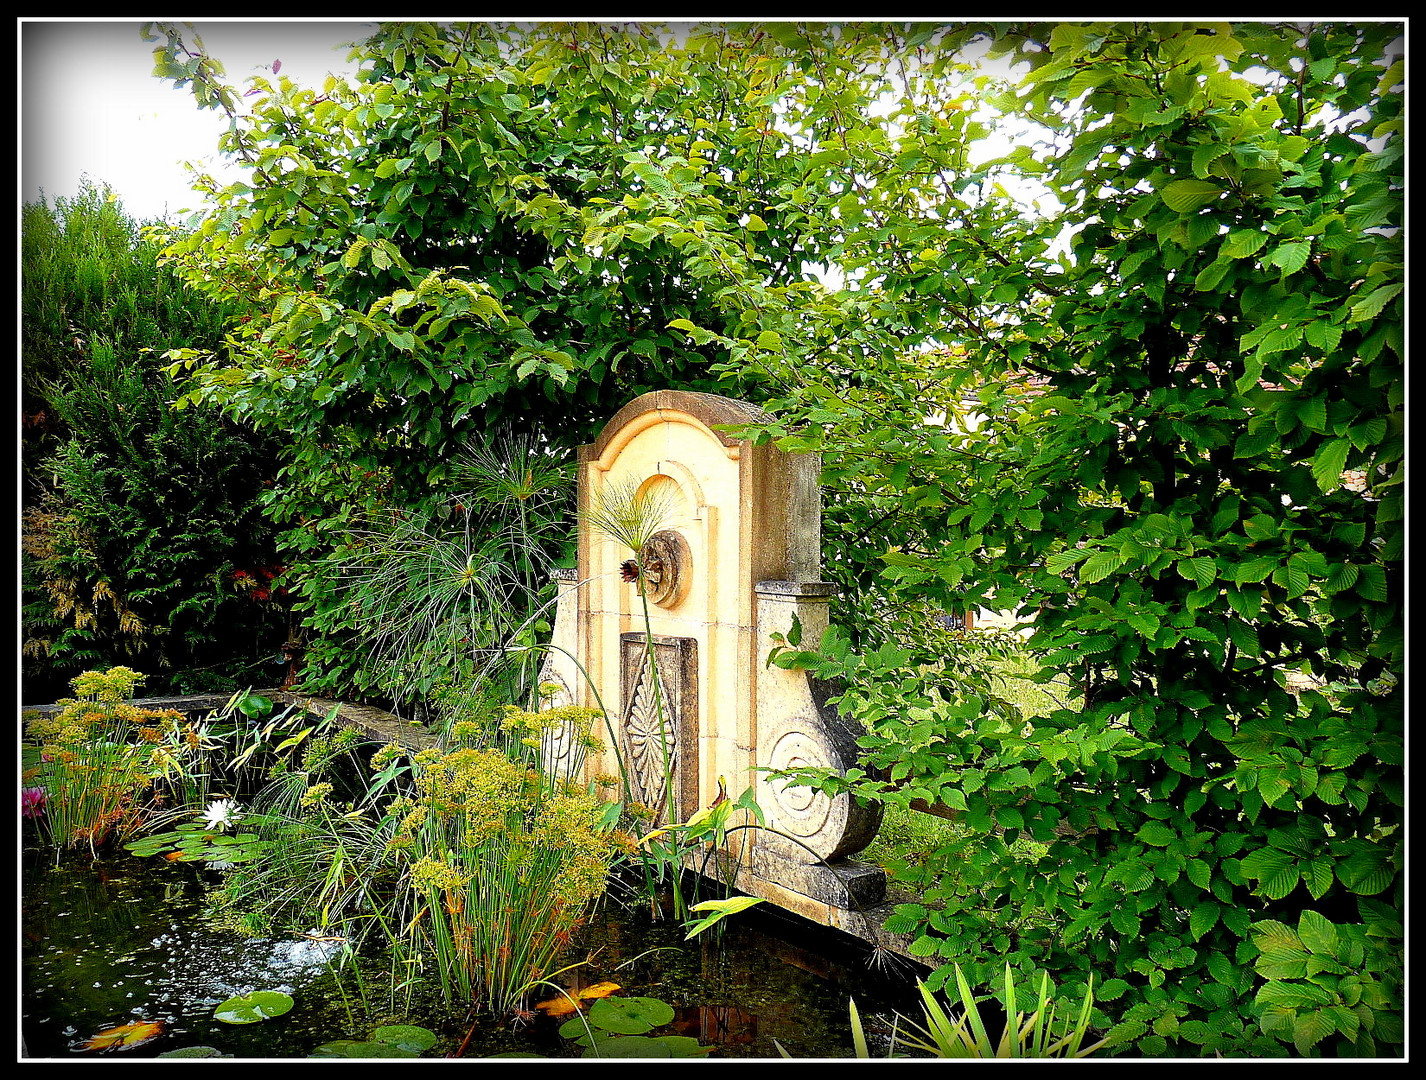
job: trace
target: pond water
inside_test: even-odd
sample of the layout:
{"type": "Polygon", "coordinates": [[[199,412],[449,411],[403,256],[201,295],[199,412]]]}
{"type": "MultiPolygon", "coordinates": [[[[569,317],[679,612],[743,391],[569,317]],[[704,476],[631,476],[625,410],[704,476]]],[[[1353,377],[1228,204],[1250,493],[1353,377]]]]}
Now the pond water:
{"type": "MultiPolygon", "coordinates": [[[[557,1022],[541,1014],[522,1028],[411,999],[391,1000],[389,970],[378,957],[339,960],[338,946],[299,939],[253,939],[211,926],[202,916],[204,890],[218,875],[195,864],[113,855],[66,854],[57,865],[52,854],[29,847],[22,855],[22,1029],[29,1057],[73,1060],[120,1056],[150,1058],[178,1048],[208,1046],[240,1059],[301,1058],[333,1039],[366,1039],[380,1024],[409,1023],[432,1029],[440,1040],[423,1057],[478,1057],[515,1052],[554,1057],[578,1055],[579,1049],[557,1034],[557,1022]],[[214,1019],[213,1009],[231,996],[256,990],[282,990],[296,1001],[290,1013],[258,1023],[234,1025],[214,1019]],[[135,1047],[102,1051],[85,1049],[96,1034],[137,1021],[162,1021],[162,1035],[135,1047]]],[[[588,960],[558,979],[572,990],[604,981],[616,982],[626,994],[660,998],[675,1009],[672,1031],[716,1047],[713,1057],[779,1057],[779,1046],[796,1058],[835,1058],[852,1054],[847,995],[852,991],[873,1039],[892,1008],[913,1011],[914,972],[874,968],[867,945],[762,905],[724,921],[724,930],[684,942],[682,926],[669,920],[651,921],[641,910],[607,902],[591,919],[574,960],[588,960]]]]}

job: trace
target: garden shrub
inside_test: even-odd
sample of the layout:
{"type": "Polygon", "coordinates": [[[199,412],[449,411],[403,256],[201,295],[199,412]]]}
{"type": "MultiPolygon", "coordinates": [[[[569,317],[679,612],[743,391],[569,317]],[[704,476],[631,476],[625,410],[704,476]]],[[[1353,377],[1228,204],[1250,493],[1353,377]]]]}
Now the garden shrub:
{"type": "Polygon", "coordinates": [[[50,700],[82,668],[123,660],[148,672],[152,689],[204,690],[243,676],[255,681],[281,681],[283,667],[269,664],[288,632],[285,608],[279,599],[273,529],[263,521],[256,499],[269,472],[270,447],[211,407],[174,411],[174,385],[149,354],[175,346],[217,342],[224,313],[209,300],[185,288],[105,190],[85,188],[77,199],[25,206],[22,225],[23,381],[26,399],[22,541],[24,664],[28,694],[50,700]]]}

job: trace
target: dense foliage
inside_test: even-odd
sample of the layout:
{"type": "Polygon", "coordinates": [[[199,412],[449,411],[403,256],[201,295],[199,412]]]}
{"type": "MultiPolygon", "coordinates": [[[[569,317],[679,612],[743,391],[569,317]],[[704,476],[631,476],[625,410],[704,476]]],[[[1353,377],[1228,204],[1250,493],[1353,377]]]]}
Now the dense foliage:
{"type": "Polygon", "coordinates": [[[86,186],[76,198],[25,205],[22,216],[22,407],[24,636],[27,699],[52,700],[75,674],[97,661],[138,663],[153,673],[149,688],[199,690],[225,676],[280,681],[282,665],[257,666],[275,656],[287,633],[285,612],[276,599],[274,531],[262,518],[256,499],[269,472],[270,447],[212,406],[174,412],[176,390],[154,354],[176,347],[213,346],[221,340],[226,314],[221,307],[185,287],[107,190],[86,186]]]}
{"type": "Polygon", "coordinates": [[[935,404],[982,421],[927,425],[922,386],[900,379],[847,395],[834,379],[814,380],[783,406],[783,446],[824,451],[830,472],[898,500],[881,537],[892,598],[940,594],[1026,615],[1046,674],[1072,673],[1081,696],[1031,723],[929,672],[921,649],[888,646],[858,655],[830,637],[819,655],[782,655],[851,684],[841,706],[869,722],[868,764],[880,772],[851,786],[901,801],[916,797],[962,809],[970,842],[907,874],[925,896],[894,919],[927,958],[986,964],[985,956],[1097,975],[1097,1000],[1123,1018],[1114,1038],[1142,1053],[1387,1053],[1401,1044],[1403,731],[1401,69],[1393,26],[1269,27],[1148,25],[1030,27],[1001,33],[996,46],[1031,69],[1003,106],[1047,127],[1047,141],[1019,146],[1004,162],[1042,181],[1058,212],[989,232],[920,225],[887,252],[878,295],[940,325],[964,361],[921,370],[947,388],[935,404]],[[1008,854],[1020,835],[1048,845],[1030,865],[1008,854]]]}
{"type": "Polygon", "coordinates": [[[867,723],[868,773],[822,779],[827,788],[959,809],[972,841],[907,874],[925,899],[895,917],[927,960],[993,983],[1005,958],[1024,976],[1045,968],[1071,994],[1093,973],[1097,1003],[1122,1019],[1113,1039],[1141,1054],[1387,1052],[1400,1043],[1402,724],[1402,67],[1399,25],[1150,24],[992,26],[772,24],[660,34],[650,27],[394,24],[359,46],[360,80],[312,90],[257,78],[250,119],[199,44],[164,28],[157,69],[235,117],[224,146],[251,167],[246,181],[213,193],[220,208],[168,249],[194,282],[247,307],[223,360],[188,354],[192,402],[212,401],[288,438],[284,478],[269,503],[310,553],[376,497],[423,510],[439,498],[454,452],[485,427],[513,420],[569,446],[643,388],[714,388],[767,402],[776,419],[748,433],[825,460],[827,573],[846,589],[839,613],[849,632],[777,657],[848,681],[840,707],[867,723]],[[970,665],[926,648],[925,619],[968,603],[1024,613],[1046,679],[1071,673],[1079,690],[1046,717],[1020,717],[970,665]],[[1025,835],[1045,845],[1038,861],[1008,856],[1025,835]],[[1290,673],[1316,681],[1294,694],[1290,673]]]}

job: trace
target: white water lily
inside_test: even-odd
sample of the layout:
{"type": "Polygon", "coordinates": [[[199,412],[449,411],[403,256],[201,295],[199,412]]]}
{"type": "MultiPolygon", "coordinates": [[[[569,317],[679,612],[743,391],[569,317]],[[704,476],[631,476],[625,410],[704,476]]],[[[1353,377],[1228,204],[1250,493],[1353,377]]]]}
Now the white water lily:
{"type": "Polygon", "coordinates": [[[236,825],[241,816],[238,811],[238,806],[235,801],[228,799],[219,799],[212,801],[203,813],[203,819],[208,828],[220,831],[224,831],[236,825]]]}

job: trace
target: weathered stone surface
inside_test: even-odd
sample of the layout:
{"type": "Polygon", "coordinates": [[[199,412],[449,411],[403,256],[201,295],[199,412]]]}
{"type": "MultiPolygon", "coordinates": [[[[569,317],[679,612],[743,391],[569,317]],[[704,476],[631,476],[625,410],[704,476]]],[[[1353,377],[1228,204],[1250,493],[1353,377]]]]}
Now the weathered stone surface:
{"type": "Polygon", "coordinates": [[[327,716],[336,708],[338,721],[363,731],[377,741],[397,743],[408,749],[417,750],[436,745],[436,737],[420,724],[406,721],[386,711],[369,706],[347,703],[280,690],[262,692],[275,701],[296,705],[313,715],[327,716]]]}

